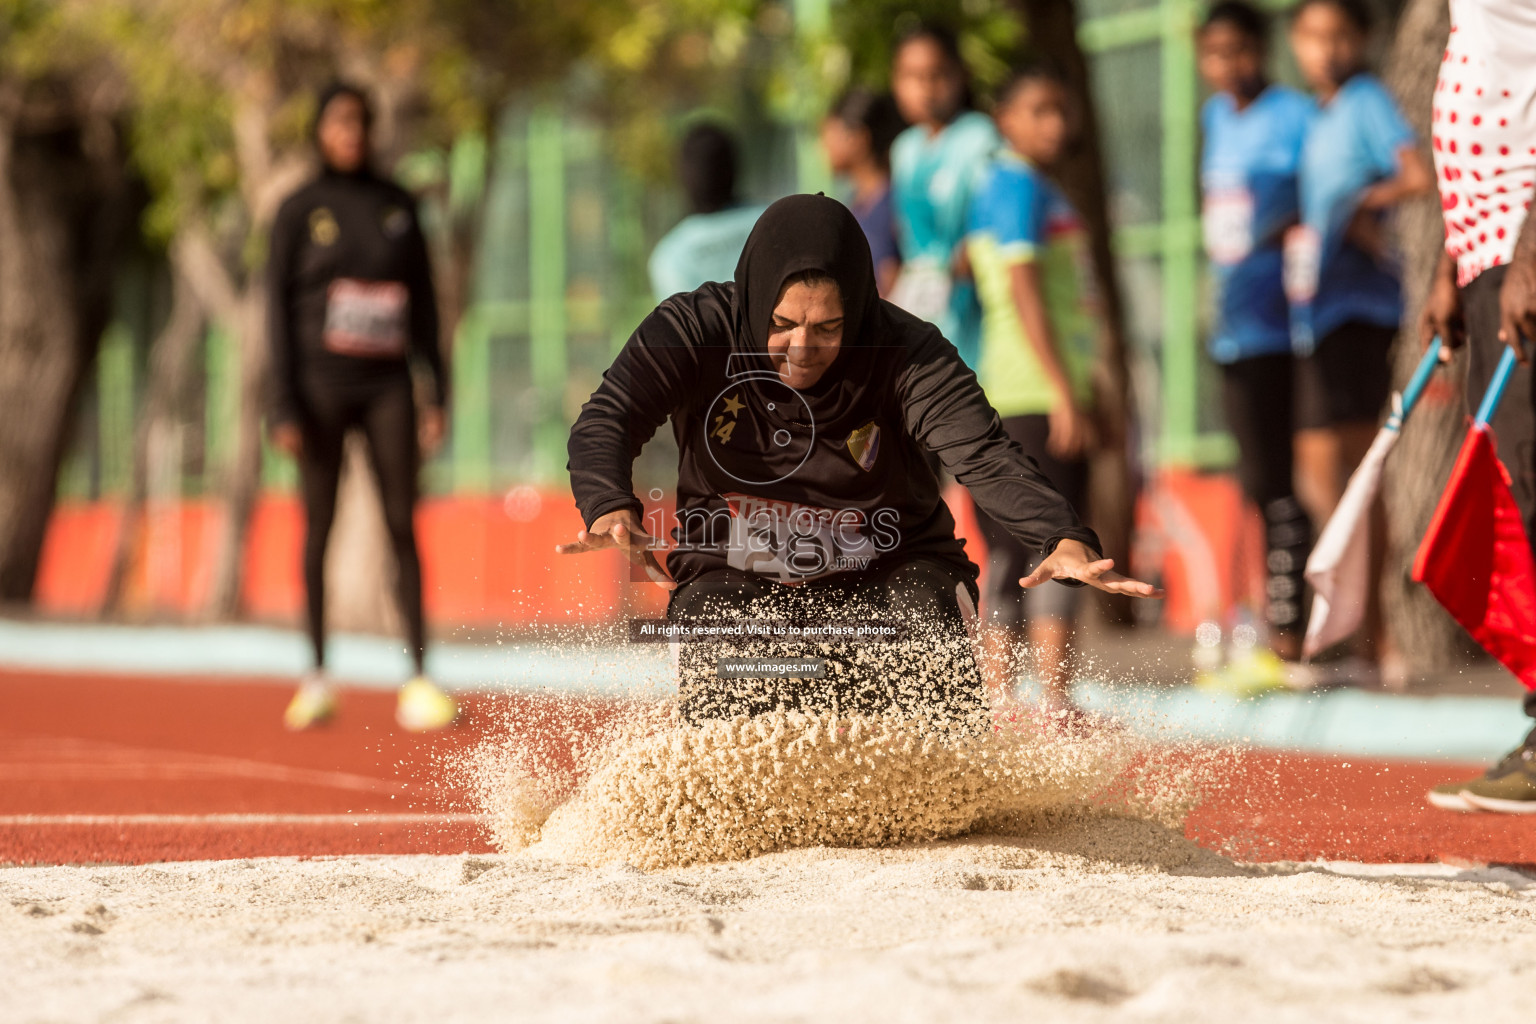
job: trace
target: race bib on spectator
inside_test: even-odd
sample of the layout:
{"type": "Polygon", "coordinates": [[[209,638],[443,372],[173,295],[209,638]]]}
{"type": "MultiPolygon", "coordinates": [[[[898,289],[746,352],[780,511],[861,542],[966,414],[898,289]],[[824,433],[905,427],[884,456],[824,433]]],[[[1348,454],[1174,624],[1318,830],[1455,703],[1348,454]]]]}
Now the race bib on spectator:
{"type": "Polygon", "coordinates": [[[1211,261],[1220,265],[1230,265],[1241,261],[1252,250],[1253,238],[1254,203],[1250,191],[1242,188],[1213,188],[1207,192],[1202,213],[1202,225],[1206,252],[1211,261]]]}
{"type": "Polygon", "coordinates": [[[948,313],[952,283],[946,270],[933,261],[918,259],[903,264],[889,300],[904,310],[931,323],[939,321],[948,313]]]}
{"type": "Polygon", "coordinates": [[[896,548],[899,538],[895,509],[878,509],[872,517],[857,509],[835,510],[735,493],[723,495],[731,513],[727,563],[733,568],[775,578],[784,583],[796,583],[840,572],[863,570],[881,553],[896,548]]]}
{"type": "Polygon", "coordinates": [[[407,346],[407,315],[408,291],[404,283],[369,281],[341,278],[332,282],[328,290],[323,342],[327,350],[348,356],[370,358],[396,358],[404,356],[407,346]]]}
{"type": "Polygon", "coordinates": [[[1305,225],[1297,225],[1286,231],[1283,242],[1283,284],[1285,293],[1290,302],[1297,305],[1309,303],[1316,295],[1320,269],[1321,253],[1321,239],[1316,231],[1305,225]]]}

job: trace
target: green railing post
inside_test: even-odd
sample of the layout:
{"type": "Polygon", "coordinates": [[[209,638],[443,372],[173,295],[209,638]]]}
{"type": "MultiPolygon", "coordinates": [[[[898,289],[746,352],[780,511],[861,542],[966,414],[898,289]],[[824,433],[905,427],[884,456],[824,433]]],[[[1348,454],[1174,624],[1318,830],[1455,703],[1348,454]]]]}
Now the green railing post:
{"type": "Polygon", "coordinates": [[[1161,49],[1162,116],[1163,340],[1163,412],[1162,461],[1188,464],[1196,460],[1199,443],[1199,344],[1196,314],[1199,289],[1197,240],[1196,175],[1198,88],[1193,37],[1198,9],[1195,0],[1162,0],[1163,30],[1161,49]]]}
{"type": "Polygon", "coordinates": [[[649,282],[645,276],[646,250],[641,209],[642,186],[623,168],[616,167],[610,172],[608,192],[609,213],[608,226],[608,244],[610,255],[611,281],[616,287],[615,293],[604,297],[604,314],[607,319],[612,352],[616,355],[652,307],[649,282]]]}
{"type": "Polygon", "coordinates": [[[529,330],[531,375],[541,406],[534,438],[536,475],[543,480],[559,476],[565,464],[566,425],[562,411],[567,372],[566,321],[565,185],[564,126],[559,111],[543,107],[531,116],[528,127],[530,294],[529,330]]]}
{"type": "Polygon", "coordinates": [[[132,330],[121,321],[114,321],[103,334],[97,359],[97,380],[100,475],[100,493],[120,494],[126,492],[131,481],[135,419],[134,342],[132,330]]]}
{"type": "MultiPolygon", "coordinates": [[[[813,81],[801,81],[797,87],[796,108],[793,125],[798,189],[801,193],[831,192],[833,180],[819,137],[818,124],[822,111],[818,108],[821,98],[813,81]]],[[[802,51],[813,52],[829,38],[831,31],[831,0],[793,0],[791,7],[797,42],[802,51]]]]}
{"type": "Polygon", "coordinates": [[[239,396],[235,337],[220,323],[209,324],[204,338],[205,405],[204,412],[204,489],[209,491],[232,453],[233,438],[232,427],[237,422],[239,396]]]}
{"type": "Polygon", "coordinates": [[[452,370],[453,392],[451,407],[453,433],[452,452],[452,478],[454,490],[460,492],[485,493],[491,488],[491,404],[490,325],[478,304],[466,309],[457,326],[454,340],[452,370]]]}

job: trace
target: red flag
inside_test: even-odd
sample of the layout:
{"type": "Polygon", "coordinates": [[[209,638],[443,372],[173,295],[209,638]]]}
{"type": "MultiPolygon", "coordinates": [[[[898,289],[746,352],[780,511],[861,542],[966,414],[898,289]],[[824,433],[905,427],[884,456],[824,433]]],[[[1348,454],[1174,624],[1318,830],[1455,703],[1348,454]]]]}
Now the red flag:
{"type": "Polygon", "coordinates": [[[1460,451],[1446,489],[1418,551],[1412,579],[1424,583],[1436,598],[1485,650],[1518,677],[1528,689],[1536,689],[1536,566],[1518,508],[1509,489],[1510,476],[1496,455],[1493,437],[1485,423],[1474,424],[1460,451]]]}

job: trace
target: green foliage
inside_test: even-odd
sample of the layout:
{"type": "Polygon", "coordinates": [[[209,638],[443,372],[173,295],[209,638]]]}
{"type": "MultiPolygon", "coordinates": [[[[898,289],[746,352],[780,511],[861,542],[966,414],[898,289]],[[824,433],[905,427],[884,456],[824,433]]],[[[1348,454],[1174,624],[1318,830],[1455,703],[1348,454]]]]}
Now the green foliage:
{"type": "Polygon", "coordinates": [[[838,93],[854,82],[882,88],[888,83],[892,46],[899,33],[922,20],[956,30],[965,57],[982,92],[1002,79],[1025,34],[1018,12],[1005,0],[808,0],[659,0],[630,3],[621,19],[594,48],[589,59],[599,68],[604,91],[599,101],[614,129],[621,157],[653,178],[664,177],[670,169],[670,140],[675,134],[675,120],[696,109],[713,109],[738,124],[750,124],[765,111],[785,123],[814,124],[838,93]]]}
{"type": "Polygon", "coordinates": [[[848,83],[884,84],[894,37],[909,23],[928,18],[958,30],[966,57],[982,88],[1000,78],[1023,33],[1018,16],[1004,0],[659,0],[0,0],[0,74],[35,78],[110,67],[128,87],[132,157],[152,190],[145,230],[163,241],[190,218],[229,225],[245,221],[253,162],[249,138],[242,149],[235,125],[254,110],[260,114],[268,160],[305,147],[315,91],[340,70],[384,82],[414,98],[403,107],[402,148],[447,151],[457,136],[485,132],[498,104],[544,91],[606,116],[621,159],[656,178],[667,175],[677,121],[704,107],[742,124],[760,123],[764,114],[808,125],[848,83]]]}

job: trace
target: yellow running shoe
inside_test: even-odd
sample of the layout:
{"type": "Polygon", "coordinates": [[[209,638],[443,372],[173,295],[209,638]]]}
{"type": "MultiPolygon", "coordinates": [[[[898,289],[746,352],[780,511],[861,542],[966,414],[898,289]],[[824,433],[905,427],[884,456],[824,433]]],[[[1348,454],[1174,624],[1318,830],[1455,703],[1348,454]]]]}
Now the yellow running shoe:
{"type": "Polygon", "coordinates": [[[425,676],[417,676],[404,685],[399,693],[396,714],[397,723],[408,732],[425,732],[445,728],[454,722],[458,714],[456,701],[425,676]]]}
{"type": "Polygon", "coordinates": [[[1224,694],[1240,698],[1247,698],[1287,687],[1287,667],[1285,662],[1267,648],[1255,647],[1246,653],[1238,656],[1220,669],[1198,673],[1194,681],[1194,687],[1208,692],[1224,694]]]}
{"type": "Polygon", "coordinates": [[[306,677],[301,683],[288,704],[283,717],[284,724],[289,730],[300,731],[325,723],[335,715],[337,703],[333,689],[323,675],[317,673],[306,677]]]}

